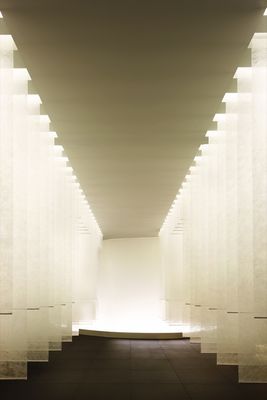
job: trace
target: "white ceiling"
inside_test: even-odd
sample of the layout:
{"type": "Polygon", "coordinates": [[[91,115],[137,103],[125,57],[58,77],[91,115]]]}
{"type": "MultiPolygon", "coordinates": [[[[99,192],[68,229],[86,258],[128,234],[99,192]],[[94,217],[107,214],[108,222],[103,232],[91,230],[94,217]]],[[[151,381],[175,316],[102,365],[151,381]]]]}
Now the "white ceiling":
{"type": "Polygon", "coordinates": [[[73,1],[41,0],[0,0],[0,7],[35,86],[53,123],[52,128],[58,132],[59,142],[63,145],[103,232],[106,238],[148,236],[156,235],[200,144],[205,142],[205,131],[210,128],[214,113],[218,111],[223,94],[231,89],[233,75],[237,66],[246,62],[248,42],[263,20],[264,2],[259,0],[183,0],[77,0],[73,1]]]}

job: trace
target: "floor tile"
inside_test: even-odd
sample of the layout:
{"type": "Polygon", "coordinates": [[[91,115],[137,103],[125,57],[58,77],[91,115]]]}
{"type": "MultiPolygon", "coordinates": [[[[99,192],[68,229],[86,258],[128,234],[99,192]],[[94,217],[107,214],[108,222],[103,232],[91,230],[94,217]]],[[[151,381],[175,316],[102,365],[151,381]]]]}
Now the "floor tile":
{"type": "Polygon", "coordinates": [[[230,383],[238,383],[238,366],[218,365],[216,366],[216,370],[217,370],[225,376],[229,382],[230,383]]]}
{"type": "Polygon", "coordinates": [[[59,357],[61,359],[67,359],[65,360],[74,359],[88,359],[97,357],[99,353],[103,353],[104,352],[100,349],[89,349],[91,350],[86,349],[82,350],[82,349],[79,350],[71,349],[69,350],[64,350],[59,357]]]}
{"type": "Polygon", "coordinates": [[[194,356],[194,353],[189,349],[163,349],[165,356],[170,359],[173,358],[180,358],[181,356],[186,357],[184,356],[190,357],[190,355],[194,356]]]}
{"type": "Polygon", "coordinates": [[[88,364],[88,368],[93,369],[126,369],[130,370],[131,368],[131,360],[129,359],[94,359],[90,361],[90,364],[88,364]]]}
{"type": "Polygon", "coordinates": [[[91,355],[92,358],[99,359],[129,359],[131,354],[131,351],[129,350],[105,350],[101,349],[101,350],[91,355]]]}
{"type": "Polygon", "coordinates": [[[233,384],[227,383],[229,384],[185,384],[185,388],[190,395],[193,400],[243,400],[262,399],[262,400],[267,398],[267,385],[261,384],[233,384]]]}
{"type": "Polygon", "coordinates": [[[73,400],[75,391],[75,385],[71,383],[54,383],[48,382],[50,383],[40,385],[40,384],[29,383],[27,389],[27,393],[26,397],[21,396],[21,398],[24,398],[28,400],[37,400],[35,399],[42,400],[73,400]]]}
{"type": "Polygon", "coordinates": [[[215,359],[211,359],[203,356],[202,354],[190,351],[186,351],[178,349],[174,350],[175,349],[163,349],[164,352],[167,358],[172,359],[196,359],[200,359],[204,360],[208,362],[213,362],[215,366],[216,364],[216,357],[215,359]]]}
{"type": "Polygon", "coordinates": [[[131,378],[129,370],[121,369],[88,369],[90,370],[86,370],[83,376],[83,382],[104,383],[129,383],[131,378]]]}
{"type": "Polygon", "coordinates": [[[95,359],[92,357],[86,357],[82,358],[75,358],[67,359],[65,358],[52,361],[54,362],[49,363],[51,367],[51,368],[56,369],[64,369],[62,370],[69,369],[89,368],[90,368],[95,359]]]}
{"type": "Polygon", "coordinates": [[[176,373],[182,383],[203,383],[207,384],[208,383],[212,384],[223,383],[229,383],[227,379],[223,374],[216,370],[216,368],[188,368],[184,369],[176,369],[176,373]]]}
{"type": "Polygon", "coordinates": [[[133,370],[131,373],[131,381],[134,383],[149,383],[153,382],[158,383],[179,383],[179,380],[176,375],[174,371],[170,370],[169,371],[161,370],[162,371],[154,370],[133,370]]]}
{"type": "Polygon", "coordinates": [[[26,398],[27,397],[27,393],[28,381],[26,380],[10,380],[4,381],[6,380],[1,380],[0,383],[0,391],[1,399],[16,399],[22,397],[22,398],[26,398]]]}
{"type": "Polygon", "coordinates": [[[169,359],[169,361],[172,366],[175,370],[190,368],[195,368],[193,369],[200,368],[206,368],[210,367],[210,364],[204,359],[200,357],[182,357],[180,358],[173,358],[169,359]]]}
{"type": "Polygon", "coordinates": [[[83,383],[76,386],[74,393],[76,394],[73,400],[127,400],[131,400],[131,387],[129,384],[119,383],[83,383]]]}
{"type": "Polygon", "coordinates": [[[163,350],[161,349],[154,349],[144,348],[142,349],[131,349],[131,357],[132,359],[136,358],[147,359],[166,359],[166,356],[163,350]]]}
{"type": "Polygon", "coordinates": [[[190,395],[192,400],[239,400],[238,396],[238,392],[237,388],[233,385],[229,384],[228,385],[224,384],[185,384],[185,388],[190,395]]]}
{"type": "Polygon", "coordinates": [[[160,344],[158,340],[149,340],[151,341],[145,340],[131,340],[131,348],[143,348],[148,349],[155,348],[153,349],[160,348],[160,344]]]}
{"type": "Polygon", "coordinates": [[[73,383],[82,382],[84,379],[84,370],[80,369],[70,370],[59,370],[53,369],[51,370],[43,371],[29,374],[28,379],[29,380],[33,382],[40,382],[41,385],[44,382],[56,382],[60,383],[64,382],[69,383],[73,383]]]}
{"type": "Polygon", "coordinates": [[[125,341],[113,339],[114,340],[110,340],[105,343],[101,344],[99,347],[99,349],[120,350],[129,350],[131,346],[131,344],[129,340],[125,340],[125,341]]]}
{"type": "Polygon", "coordinates": [[[134,370],[171,370],[172,368],[168,360],[164,359],[132,359],[131,362],[131,368],[134,370]]]}
{"type": "Polygon", "coordinates": [[[172,384],[165,383],[159,384],[152,383],[154,384],[132,384],[132,399],[135,400],[190,400],[189,396],[181,384],[171,383],[172,384]]]}
{"type": "Polygon", "coordinates": [[[267,384],[255,384],[247,383],[249,384],[243,383],[239,383],[241,384],[236,384],[237,389],[238,387],[238,392],[240,399],[248,400],[255,399],[259,400],[263,400],[267,399],[267,384]]]}

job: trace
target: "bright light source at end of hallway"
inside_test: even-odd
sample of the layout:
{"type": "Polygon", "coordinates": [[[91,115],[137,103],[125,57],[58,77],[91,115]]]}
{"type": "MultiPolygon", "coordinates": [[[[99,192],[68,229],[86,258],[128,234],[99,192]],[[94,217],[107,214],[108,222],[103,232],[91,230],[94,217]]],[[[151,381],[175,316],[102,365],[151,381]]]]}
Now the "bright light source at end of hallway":
{"type": "Polygon", "coordinates": [[[1,11],[0,12],[0,19],[4,18],[3,17],[3,15],[1,11]]]}
{"type": "Polygon", "coordinates": [[[266,8],[263,14],[265,16],[267,16],[267,8],[266,8]]]}

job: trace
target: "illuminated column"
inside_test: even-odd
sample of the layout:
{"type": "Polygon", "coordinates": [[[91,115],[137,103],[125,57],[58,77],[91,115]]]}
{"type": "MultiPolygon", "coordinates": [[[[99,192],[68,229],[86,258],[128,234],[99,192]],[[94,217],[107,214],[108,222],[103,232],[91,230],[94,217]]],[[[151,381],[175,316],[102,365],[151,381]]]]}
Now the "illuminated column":
{"type": "Polygon", "coordinates": [[[39,233],[40,237],[39,242],[39,252],[40,256],[39,267],[39,281],[40,279],[39,288],[40,291],[39,296],[39,310],[37,310],[38,316],[40,323],[39,340],[42,344],[42,349],[43,353],[47,354],[47,359],[48,361],[49,339],[49,320],[48,297],[50,280],[48,270],[49,256],[48,235],[49,231],[48,222],[49,222],[48,215],[48,187],[49,170],[48,166],[49,160],[49,130],[50,120],[47,115],[39,115],[39,122],[40,134],[39,141],[39,189],[39,226],[40,224],[39,233]]]}
{"type": "Polygon", "coordinates": [[[237,241],[237,215],[238,211],[237,204],[237,107],[238,93],[226,93],[223,100],[226,109],[224,131],[225,129],[225,163],[224,167],[225,171],[225,204],[224,208],[225,216],[225,255],[224,264],[220,266],[225,273],[221,276],[220,287],[223,291],[220,295],[223,300],[222,308],[219,312],[218,323],[218,343],[217,364],[238,364],[238,340],[239,336],[238,325],[238,312],[239,308],[238,293],[238,264],[237,241]]]}
{"type": "MultiPolygon", "coordinates": [[[[252,60],[252,77],[253,111],[254,115],[253,122],[253,146],[252,150],[253,172],[253,191],[254,247],[253,261],[254,269],[254,324],[256,336],[255,341],[255,356],[253,362],[254,366],[252,372],[250,369],[250,379],[252,375],[253,382],[267,382],[267,134],[267,121],[266,117],[267,95],[267,33],[262,34],[255,34],[251,42],[252,60]]],[[[240,369],[240,378],[243,379],[243,371],[240,369]]]]}
{"type": "Polygon", "coordinates": [[[195,198],[198,194],[197,192],[198,188],[198,177],[196,172],[196,168],[197,167],[193,166],[189,169],[190,173],[186,178],[190,195],[191,200],[190,201],[191,207],[189,217],[189,221],[188,226],[190,230],[191,241],[192,245],[190,249],[191,257],[191,263],[190,267],[191,271],[190,281],[191,297],[191,317],[190,315],[192,329],[194,332],[190,339],[199,338],[200,334],[200,305],[198,299],[198,288],[196,280],[198,258],[197,260],[198,246],[198,225],[199,221],[197,210],[197,206],[195,198]]]}
{"type": "MultiPolygon", "coordinates": [[[[76,179],[61,146],[55,145],[56,133],[49,131],[49,116],[39,114],[41,101],[38,95],[28,95],[28,82],[30,78],[26,69],[13,69],[13,53],[15,46],[10,35],[0,35],[0,379],[27,379],[27,361],[48,361],[48,350],[61,350],[61,342],[72,340],[72,305],[76,298],[81,298],[80,292],[84,293],[90,282],[95,282],[96,269],[98,265],[98,251],[103,236],[85,198],[77,187],[76,179]],[[73,294],[75,270],[82,271],[75,295],[73,294]],[[77,248],[77,238],[86,233],[87,237],[81,248],[77,248]]],[[[94,313],[87,313],[87,317],[94,318],[94,313]]],[[[93,302],[95,312],[95,296],[93,302]]]]}
{"type": "Polygon", "coordinates": [[[55,171],[55,204],[54,202],[55,211],[54,215],[55,219],[55,231],[54,235],[55,247],[55,303],[54,305],[57,311],[57,321],[59,337],[61,342],[65,340],[64,334],[63,317],[64,309],[65,305],[64,300],[65,282],[63,278],[65,255],[65,223],[64,216],[65,206],[64,191],[65,187],[64,182],[64,172],[67,160],[63,155],[63,146],[55,146],[55,161],[54,165],[55,171]]]}
{"type": "Polygon", "coordinates": [[[12,332],[14,320],[13,287],[13,251],[14,247],[13,232],[13,147],[14,131],[12,121],[13,121],[14,87],[13,70],[13,52],[16,48],[11,36],[9,35],[0,35],[0,222],[0,323],[0,379],[22,378],[26,376],[26,364],[21,353],[17,357],[16,350],[16,346],[12,332]]]}
{"type": "Polygon", "coordinates": [[[76,247],[77,256],[76,261],[77,265],[75,269],[74,292],[74,323],[86,326],[96,319],[96,294],[97,272],[100,245],[102,236],[95,224],[95,220],[83,193],[83,192],[77,184],[76,189],[77,224],[76,247]]]}
{"type": "Polygon", "coordinates": [[[162,293],[163,319],[167,321],[169,324],[177,326],[177,330],[182,323],[183,325],[183,318],[184,306],[183,302],[184,298],[183,272],[183,237],[182,235],[183,231],[181,209],[181,196],[177,195],[172,207],[172,218],[167,227],[169,234],[164,233],[161,237],[162,271],[162,293]]]}
{"type": "MultiPolygon", "coordinates": [[[[12,203],[13,213],[13,274],[12,278],[13,286],[12,290],[13,303],[12,328],[10,332],[10,340],[12,340],[15,359],[17,363],[16,368],[23,365],[24,373],[21,377],[26,377],[27,347],[27,198],[28,194],[27,191],[28,171],[27,167],[28,149],[28,138],[27,129],[28,125],[27,114],[27,93],[28,81],[30,77],[26,69],[14,69],[13,73],[14,87],[15,91],[13,107],[13,199],[12,203]]],[[[16,371],[16,377],[19,377],[16,371]]]]}
{"type": "Polygon", "coordinates": [[[64,212],[63,216],[64,220],[64,230],[63,257],[63,266],[61,282],[64,283],[63,287],[62,300],[62,304],[65,304],[62,307],[62,331],[63,341],[71,341],[72,339],[72,270],[72,244],[71,242],[72,224],[72,173],[73,171],[71,167],[66,166],[62,171],[63,175],[64,183],[64,212]]]}
{"type": "Polygon", "coordinates": [[[29,128],[28,145],[28,185],[27,189],[28,193],[27,212],[27,237],[28,241],[27,248],[27,281],[28,288],[27,291],[27,316],[28,338],[28,360],[33,361],[48,361],[48,343],[45,336],[42,314],[46,314],[41,303],[41,278],[42,274],[41,243],[41,228],[40,221],[42,220],[41,205],[41,190],[43,183],[40,178],[42,177],[41,152],[41,135],[40,100],[39,96],[33,95],[28,95],[29,128]]]}
{"type": "MultiPolygon", "coordinates": [[[[252,98],[250,104],[252,114],[250,124],[250,149],[251,165],[250,174],[252,194],[249,205],[252,211],[249,221],[252,225],[249,237],[253,244],[249,260],[250,264],[245,271],[245,282],[240,289],[240,304],[246,295],[247,313],[240,316],[240,328],[241,344],[239,366],[239,381],[244,382],[267,382],[267,174],[266,170],[267,164],[266,136],[267,74],[267,33],[258,33],[253,36],[250,46],[252,54],[252,67],[250,73],[252,98]],[[242,333],[246,330],[246,334],[242,333]]],[[[245,78],[242,70],[237,77],[241,84],[245,78]]]]}
{"type": "MultiPolygon", "coordinates": [[[[206,265],[202,262],[202,268],[207,270],[207,277],[208,283],[205,289],[207,292],[205,300],[205,304],[203,310],[203,317],[202,321],[203,329],[201,335],[201,352],[215,353],[217,349],[217,318],[218,304],[217,281],[218,270],[217,272],[218,255],[219,251],[218,246],[218,227],[219,229],[218,220],[218,165],[219,143],[219,138],[220,132],[215,130],[216,131],[208,131],[207,134],[209,142],[207,154],[207,161],[205,165],[207,169],[206,178],[207,193],[205,199],[205,205],[203,205],[207,211],[208,228],[207,239],[207,252],[208,256],[206,260],[206,265]]],[[[198,235],[202,235],[201,231],[199,231],[198,235]]]]}
{"type": "Polygon", "coordinates": [[[176,240],[170,240],[177,215],[181,214],[183,223],[183,257],[184,313],[184,329],[193,341],[200,340],[202,352],[217,352],[217,364],[239,365],[239,382],[267,382],[267,376],[267,142],[267,118],[266,114],[267,94],[267,33],[254,34],[250,45],[252,56],[252,66],[247,68],[238,68],[236,73],[238,93],[228,93],[224,96],[225,114],[216,114],[214,119],[217,123],[217,130],[207,132],[209,144],[200,147],[201,155],[197,155],[179,192],[176,206],[170,210],[160,231],[166,274],[174,262],[178,268],[177,258],[173,262],[172,255],[174,247],[178,248],[176,240]]]}
{"type": "MultiPolygon", "coordinates": [[[[194,244],[192,241],[192,253],[195,253],[195,266],[193,272],[194,276],[193,280],[195,289],[195,295],[191,307],[198,316],[198,326],[192,326],[193,329],[198,331],[192,334],[197,337],[201,342],[203,351],[203,346],[207,347],[211,345],[212,341],[209,335],[209,331],[208,327],[210,323],[210,299],[209,280],[212,275],[209,271],[209,251],[210,229],[208,229],[209,219],[207,202],[209,199],[209,189],[210,185],[209,178],[209,166],[211,145],[202,145],[199,150],[201,154],[195,157],[195,166],[190,168],[197,177],[197,184],[192,201],[196,215],[194,223],[196,230],[194,244]]],[[[208,351],[211,351],[210,346],[208,351]]]]}
{"type": "Polygon", "coordinates": [[[251,84],[252,72],[251,68],[238,68],[236,75],[238,90],[238,98],[237,111],[238,115],[237,126],[237,196],[238,212],[237,216],[238,226],[238,235],[237,239],[238,249],[238,266],[239,320],[239,338],[238,361],[239,366],[247,366],[253,352],[254,333],[253,324],[253,245],[253,236],[252,189],[253,185],[252,176],[252,105],[251,84]]]}
{"type": "Polygon", "coordinates": [[[49,145],[48,154],[48,202],[47,207],[48,211],[47,215],[48,221],[48,247],[49,251],[48,256],[49,256],[47,272],[49,276],[49,284],[47,296],[48,296],[47,302],[49,319],[49,329],[48,333],[49,345],[49,350],[61,350],[61,338],[60,315],[60,310],[59,305],[56,304],[57,283],[56,278],[57,274],[56,253],[56,246],[55,229],[56,225],[55,221],[56,217],[56,212],[55,208],[56,202],[56,166],[57,146],[55,146],[55,140],[57,136],[55,132],[48,132],[48,141],[49,145]]]}

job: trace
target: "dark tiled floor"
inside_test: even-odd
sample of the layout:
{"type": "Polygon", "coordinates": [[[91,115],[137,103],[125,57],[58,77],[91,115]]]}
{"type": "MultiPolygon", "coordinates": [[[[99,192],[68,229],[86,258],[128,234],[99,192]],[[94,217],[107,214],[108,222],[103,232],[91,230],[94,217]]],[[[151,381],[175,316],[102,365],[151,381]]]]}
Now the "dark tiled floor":
{"type": "Polygon", "coordinates": [[[29,363],[28,372],[28,381],[0,381],[0,391],[1,399],[14,400],[20,397],[31,400],[114,400],[205,400],[239,400],[267,399],[267,384],[237,384],[237,367],[227,366],[216,366],[216,357],[212,354],[200,354],[198,345],[190,344],[188,340],[166,341],[121,340],[94,338],[82,336],[73,338],[73,343],[64,343],[62,352],[50,353],[50,361],[46,363],[29,363]]]}

